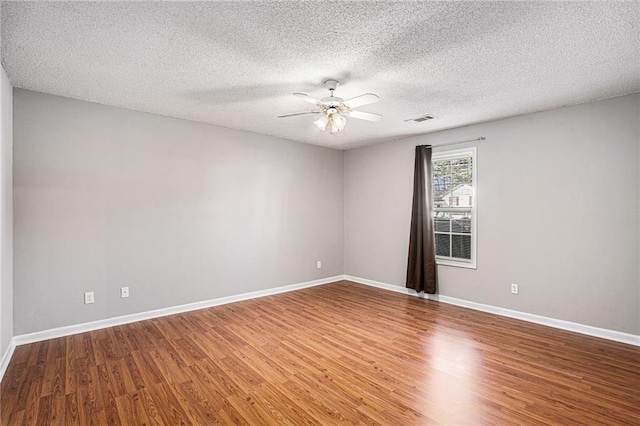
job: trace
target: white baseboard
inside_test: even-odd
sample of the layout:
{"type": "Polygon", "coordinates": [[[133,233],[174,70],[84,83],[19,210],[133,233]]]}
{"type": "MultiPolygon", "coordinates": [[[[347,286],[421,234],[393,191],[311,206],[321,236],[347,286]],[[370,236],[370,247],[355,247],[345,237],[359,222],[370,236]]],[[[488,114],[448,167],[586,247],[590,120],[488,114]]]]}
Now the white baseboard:
{"type": "Polygon", "coordinates": [[[332,277],[273,288],[213,299],[149,311],[78,324],[14,336],[12,342],[17,346],[41,341],[125,324],[150,319],[231,303],[287,292],[334,282],[342,280],[344,276],[340,275],[332,277]]]}
{"type": "MultiPolygon", "coordinates": [[[[456,298],[440,295],[427,295],[428,299],[454,305],[512,318],[587,335],[606,339],[636,346],[640,346],[640,335],[636,335],[612,330],[595,327],[568,321],[551,318],[514,310],[479,303],[456,298]]],[[[423,294],[414,291],[400,286],[384,283],[362,278],[345,275],[344,279],[350,281],[392,291],[419,297],[423,294]]]]}
{"type": "Polygon", "coordinates": [[[0,360],[0,383],[3,378],[9,363],[16,347],[16,344],[14,338],[12,338],[9,343],[8,347],[0,360]]]}
{"type": "Polygon", "coordinates": [[[342,279],[370,286],[400,293],[424,298],[424,293],[419,293],[412,289],[408,288],[367,279],[348,275],[344,275],[342,279]]]}

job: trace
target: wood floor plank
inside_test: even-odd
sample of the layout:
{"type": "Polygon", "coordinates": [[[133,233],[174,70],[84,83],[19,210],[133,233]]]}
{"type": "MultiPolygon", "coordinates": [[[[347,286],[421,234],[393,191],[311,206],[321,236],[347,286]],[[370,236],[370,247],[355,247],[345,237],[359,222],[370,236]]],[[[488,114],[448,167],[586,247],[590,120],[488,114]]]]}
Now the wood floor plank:
{"type": "Polygon", "coordinates": [[[282,387],[264,381],[254,393],[255,399],[271,409],[279,408],[281,413],[286,416],[287,420],[295,425],[318,425],[322,424],[321,420],[311,414],[305,407],[295,403],[290,396],[285,393],[282,387]]]}
{"type": "Polygon", "coordinates": [[[217,414],[222,408],[216,401],[216,397],[211,395],[203,385],[197,379],[185,382],[180,385],[180,395],[183,400],[183,407],[187,408],[190,412],[190,417],[204,420],[208,424],[222,424],[217,414]]]}
{"type": "Polygon", "coordinates": [[[145,389],[157,404],[156,406],[166,425],[188,425],[193,423],[186,411],[175,396],[173,390],[179,391],[179,389],[172,386],[167,383],[161,383],[145,389]]]}
{"type": "Polygon", "coordinates": [[[345,281],[321,286],[19,346],[15,351],[0,387],[0,421],[1,425],[32,424],[88,425],[242,424],[313,425],[338,424],[489,424],[512,425],[535,424],[588,424],[611,425],[640,424],[640,348],[350,283],[345,281]]]}
{"type": "Polygon", "coordinates": [[[50,403],[50,416],[47,418],[41,418],[45,424],[56,425],[65,425],[65,412],[66,398],[64,394],[60,394],[52,393],[50,403]]]}
{"type": "Polygon", "coordinates": [[[80,420],[78,402],[77,393],[70,394],[65,394],[65,419],[64,424],[69,425],[75,425],[80,424],[80,420]]]}

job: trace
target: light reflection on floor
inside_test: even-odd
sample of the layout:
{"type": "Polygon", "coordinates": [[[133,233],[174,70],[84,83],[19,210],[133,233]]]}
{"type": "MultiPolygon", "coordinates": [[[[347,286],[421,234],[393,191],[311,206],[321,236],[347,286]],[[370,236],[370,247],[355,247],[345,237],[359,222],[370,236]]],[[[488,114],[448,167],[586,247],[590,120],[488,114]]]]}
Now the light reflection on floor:
{"type": "Polygon", "coordinates": [[[478,389],[481,379],[478,375],[478,366],[482,364],[482,355],[473,340],[462,335],[451,336],[451,330],[443,331],[443,334],[434,334],[429,337],[425,347],[425,354],[430,361],[425,367],[425,379],[421,388],[422,396],[427,405],[429,416],[435,421],[445,421],[451,425],[452,421],[457,424],[475,424],[486,423],[487,419],[482,419],[482,413],[477,411],[482,405],[478,403],[478,389]]]}

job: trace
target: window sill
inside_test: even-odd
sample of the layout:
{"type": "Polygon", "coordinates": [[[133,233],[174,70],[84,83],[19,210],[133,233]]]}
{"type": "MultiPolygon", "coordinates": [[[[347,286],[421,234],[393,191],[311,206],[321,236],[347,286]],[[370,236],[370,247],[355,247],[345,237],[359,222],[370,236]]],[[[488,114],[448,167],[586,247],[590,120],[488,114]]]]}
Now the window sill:
{"type": "Polygon", "coordinates": [[[444,266],[457,267],[469,269],[477,269],[475,262],[468,262],[454,261],[442,259],[436,259],[436,264],[439,266],[444,266]]]}

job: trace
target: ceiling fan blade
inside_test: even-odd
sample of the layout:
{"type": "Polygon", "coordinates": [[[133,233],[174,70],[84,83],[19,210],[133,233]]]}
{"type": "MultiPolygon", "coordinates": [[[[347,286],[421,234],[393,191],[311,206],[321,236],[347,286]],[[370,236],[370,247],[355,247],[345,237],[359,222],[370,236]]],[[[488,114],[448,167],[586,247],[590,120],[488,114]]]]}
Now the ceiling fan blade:
{"type": "Polygon", "coordinates": [[[371,93],[367,93],[345,101],[343,103],[350,108],[354,108],[374,103],[379,100],[379,96],[371,93]]]}
{"type": "Polygon", "coordinates": [[[278,116],[277,118],[284,118],[294,116],[310,114],[318,114],[322,112],[320,111],[307,111],[305,112],[301,112],[286,114],[278,116]]]}
{"type": "Polygon", "coordinates": [[[382,119],[382,115],[378,114],[358,111],[353,111],[353,110],[349,112],[348,116],[351,118],[355,118],[370,121],[376,122],[381,120],[382,119]]]}
{"type": "Polygon", "coordinates": [[[315,105],[322,104],[322,102],[321,101],[310,96],[302,93],[293,93],[293,95],[299,98],[315,105]]]}

